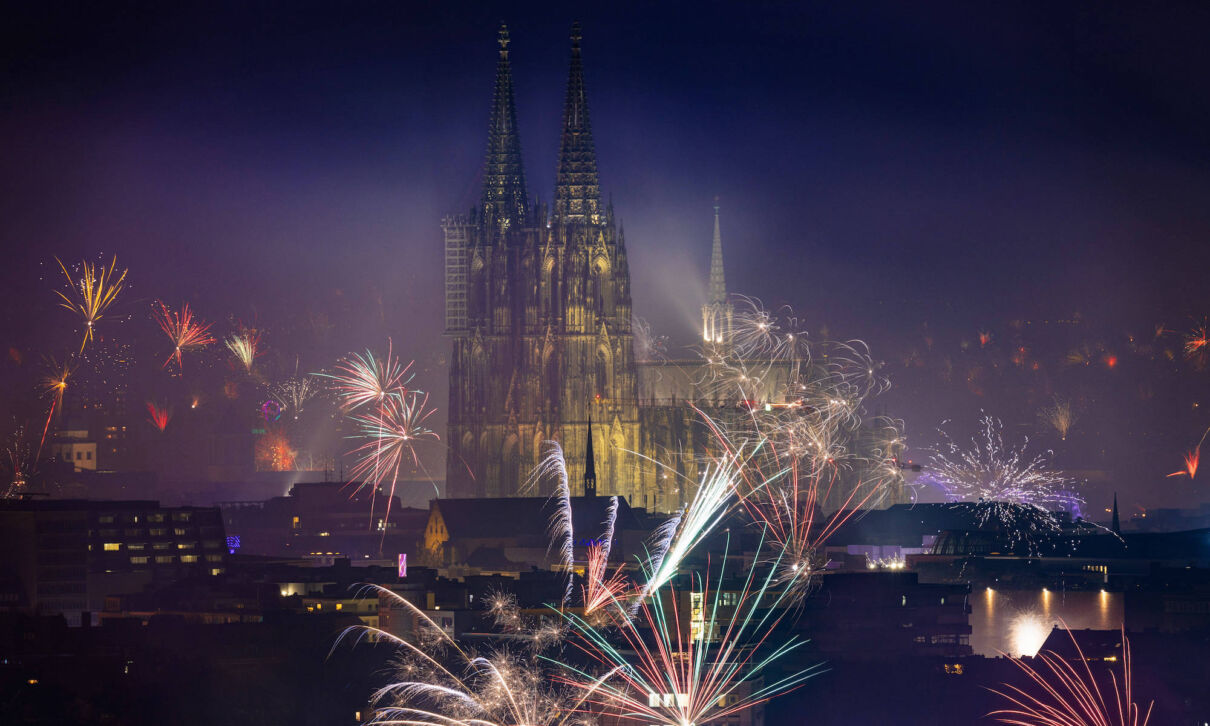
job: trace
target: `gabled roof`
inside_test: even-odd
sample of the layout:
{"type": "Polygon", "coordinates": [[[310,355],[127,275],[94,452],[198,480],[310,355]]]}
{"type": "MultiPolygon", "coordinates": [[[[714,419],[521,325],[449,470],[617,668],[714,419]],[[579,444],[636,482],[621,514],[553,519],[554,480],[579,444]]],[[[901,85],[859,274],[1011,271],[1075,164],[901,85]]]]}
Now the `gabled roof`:
{"type": "MultiPolygon", "coordinates": [[[[561,502],[556,498],[532,497],[502,498],[434,499],[430,507],[439,511],[451,538],[491,538],[529,536],[546,539],[549,523],[561,502]]],[[[612,497],[572,497],[573,529],[576,539],[601,537],[612,497]]],[[[639,527],[624,497],[618,497],[618,508],[615,530],[620,531],[639,527]]]]}

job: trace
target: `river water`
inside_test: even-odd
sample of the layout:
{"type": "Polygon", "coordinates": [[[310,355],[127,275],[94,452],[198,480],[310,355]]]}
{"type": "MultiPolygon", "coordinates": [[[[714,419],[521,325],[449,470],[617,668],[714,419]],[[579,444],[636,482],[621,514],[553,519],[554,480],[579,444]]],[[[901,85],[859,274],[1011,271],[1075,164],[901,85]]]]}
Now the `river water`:
{"type": "Polygon", "coordinates": [[[1004,652],[1014,656],[1035,655],[1055,625],[1065,624],[1071,629],[1118,629],[1123,619],[1122,594],[1117,592],[1032,590],[993,590],[989,588],[975,588],[970,595],[972,633],[970,643],[975,654],[994,657],[1004,652]]]}

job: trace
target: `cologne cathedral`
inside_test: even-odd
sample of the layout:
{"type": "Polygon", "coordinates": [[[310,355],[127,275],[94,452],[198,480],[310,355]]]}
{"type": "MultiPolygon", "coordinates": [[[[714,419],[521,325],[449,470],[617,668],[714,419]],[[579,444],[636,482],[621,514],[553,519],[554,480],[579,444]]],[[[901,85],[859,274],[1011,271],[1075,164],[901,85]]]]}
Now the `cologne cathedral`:
{"type": "Polygon", "coordinates": [[[640,433],[626,241],[610,207],[603,206],[582,66],[579,30],[574,29],[553,206],[538,204],[527,193],[516,118],[507,29],[502,26],[480,204],[468,215],[444,219],[446,283],[446,333],[454,339],[450,367],[447,491],[450,496],[500,497],[521,495],[528,474],[542,457],[547,440],[560,441],[572,460],[582,460],[592,420],[597,442],[596,474],[603,494],[620,494],[642,502],[641,477],[631,452],[640,449],[640,433]]]}
{"type": "MultiPolygon", "coordinates": [[[[635,351],[626,239],[610,205],[603,205],[584,78],[579,27],[574,27],[552,205],[541,204],[528,194],[517,127],[507,27],[501,27],[480,203],[467,214],[444,218],[446,333],[452,340],[449,389],[447,497],[506,497],[550,494],[552,481],[529,483],[529,476],[545,455],[548,441],[558,441],[565,451],[572,494],[624,495],[631,506],[664,512],[676,511],[691,498],[710,450],[710,438],[693,407],[719,412],[736,405],[702,390],[703,359],[672,360],[635,351]]],[[[708,299],[702,310],[702,340],[713,346],[729,345],[734,314],[726,292],[718,207],[716,203],[708,299]]]]}

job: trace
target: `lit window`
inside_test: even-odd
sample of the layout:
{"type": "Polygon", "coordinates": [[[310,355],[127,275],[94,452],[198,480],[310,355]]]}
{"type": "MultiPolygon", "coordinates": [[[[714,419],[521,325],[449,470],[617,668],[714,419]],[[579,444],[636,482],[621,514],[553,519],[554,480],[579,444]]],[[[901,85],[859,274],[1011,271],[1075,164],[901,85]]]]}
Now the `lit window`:
{"type": "Polygon", "coordinates": [[[195,546],[195,542],[184,542],[182,543],[177,543],[177,548],[183,550],[193,549],[195,546]]]}
{"type": "Polygon", "coordinates": [[[179,536],[184,536],[186,533],[186,529],[179,527],[174,528],[174,535],[179,536]]]}
{"type": "Polygon", "coordinates": [[[108,542],[103,545],[104,551],[118,551],[122,548],[120,543],[114,543],[108,542]]]}
{"type": "Polygon", "coordinates": [[[195,555],[181,555],[181,563],[195,563],[198,561],[198,557],[195,555]]]}
{"type": "Polygon", "coordinates": [[[147,556],[131,556],[130,560],[132,564],[140,565],[148,563],[149,559],[147,556]]]}
{"type": "Polygon", "coordinates": [[[337,602],[335,606],[335,609],[339,611],[343,609],[343,603],[337,602]]]}
{"type": "Polygon", "coordinates": [[[166,564],[173,563],[175,559],[174,556],[168,555],[161,555],[155,557],[155,562],[161,564],[166,564]]]}

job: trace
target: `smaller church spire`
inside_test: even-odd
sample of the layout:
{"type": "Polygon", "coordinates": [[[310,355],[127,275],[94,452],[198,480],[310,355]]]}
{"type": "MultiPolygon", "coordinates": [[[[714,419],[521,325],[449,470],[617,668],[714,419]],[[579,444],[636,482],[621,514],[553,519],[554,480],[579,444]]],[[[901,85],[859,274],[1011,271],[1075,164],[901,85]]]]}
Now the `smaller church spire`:
{"type": "Polygon", "coordinates": [[[593,446],[592,424],[591,415],[589,415],[586,454],[585,461],[584,488],[585,496],[590,497],[596,497],[596,484],[595,461],[593,446]]]}
{"type": "Polygon", "coordinates": [[[726,289],[719,216],[720,209],[718,196],[714,200],[714,216],[713,239],[709,285],[710,303],[726,303],[726,289]]]}
{"type": "Polygon", "coordinates": [[[707,303],[702,307],[703,323],[702,330],[703,340],[707,343],[717,345],[729,345],[731,341],[733,317],[733,308],[727,300],[719,216],[720,208],[717,196],[714,202],[714,222],[709,284],[709,295],[707,303]]]}
{"type": "Polygon", "coordinates": [[[1111,528],[1114,533],[1120,535],[1120,524],[1118,504],[1116,492],[1114,492],[1113,503],[1111,528]]]}

